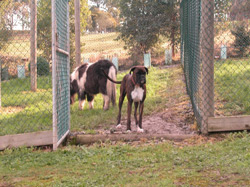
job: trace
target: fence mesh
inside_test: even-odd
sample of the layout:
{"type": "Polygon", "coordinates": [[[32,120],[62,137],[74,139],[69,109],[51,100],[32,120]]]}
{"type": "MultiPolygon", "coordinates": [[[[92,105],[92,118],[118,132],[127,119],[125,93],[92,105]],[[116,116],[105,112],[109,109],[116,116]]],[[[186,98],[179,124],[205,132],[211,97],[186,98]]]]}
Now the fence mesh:
{"type": "Polygon", "coordinates": [[[34,1],[21,0],[17,1],[9,0],[0,1],[0,61],[1,65],[0,98],[0,130],[0,136],[4,135],[38,131],[49,130],[52,128],[52,87],[51,64],[51,1],[38,1],[37,8],[37,60],[35,69],[37,76],[35,83],[35,90],[31,90],[34,85],[31,81],[31,75],[33,60],[31,64],[31,58],[35,59],[30,50],[34,48],[31,44],[32,37],[31,36],[31,13],[34,1]]]}
{"type": "Polygon", "coordinates": [[[201,50],[200,43],[200,36],[201,14],[201,1],[193,0],[191,1],[182,1],[181,6],[181,33],[182,37],[181,38],[181,60],[183,64],[185,73],[187,92],[190,96],[196,118],[200,125],[202,120],[201,105],[200,89],[201,87],[201,65],[200,54],[201,50]]]}
{"type": "MultiPolygon", "coordinates": [[[[69,95],[69,71],[70,73],[69,66],[69,55],[57,50],[56,55],[56,76],[54,77],[56,80],[56,105],[57,111],[56,109],[57,115],[57,132],[58,140],[60,140],[63,135],[69,130],[69,110],[70,105],[69,100],[70,102],[69,95]]],[[[64,51],[67,53],[69,50],[69,16],[68,0],[55,0],[56,10],[56,33],[57,39],[56,48],[64,51]]]]}
{"type": "Polygon", "coordinates": [[[226,116],[250,114],[249,96],[250,84],[249,80],[250,72],[250,60],[249,56],[250,44],[250,33],[249,29],[250,9],[250,1],[246,0],[236,1],[237,0],[221,1],[223,0],[208,1],[190,0],[192,1],[182,0],[181,5],[181,58],[184,68],[187,86],[187,91],[190,96],[197,121],[201,129],[205,124],[208,116],[226,116]]]}

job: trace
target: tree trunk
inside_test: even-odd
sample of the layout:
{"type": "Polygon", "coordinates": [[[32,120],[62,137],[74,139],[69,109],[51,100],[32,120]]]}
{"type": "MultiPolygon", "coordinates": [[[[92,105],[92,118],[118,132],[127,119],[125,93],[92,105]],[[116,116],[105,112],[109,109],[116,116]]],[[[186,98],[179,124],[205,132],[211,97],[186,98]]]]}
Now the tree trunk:
{"type": "MultiPolygon", "coordinates": [[[[171,41],[172,53],[172,57],[175,57],[175,28],[176,27],[172,26],[171,31],[171,41]]],[[[173,23],[175,23],[176,20],[176,16],[174,12],[172,18],[173,23]]]]}

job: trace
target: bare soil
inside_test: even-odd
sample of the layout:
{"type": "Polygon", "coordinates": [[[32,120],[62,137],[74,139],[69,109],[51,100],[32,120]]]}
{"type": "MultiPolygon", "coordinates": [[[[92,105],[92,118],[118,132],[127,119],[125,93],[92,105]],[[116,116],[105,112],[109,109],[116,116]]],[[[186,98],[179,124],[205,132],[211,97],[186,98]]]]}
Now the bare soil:
{"type": "MultiPolygon", "coordinates": [[[[143,128],[145,132],[145,133],[152,134],[197,134],[196,126],[194,124],[194,118],[192,110],[190,106],[186,104],[185,104],[178,106],[178,105],[159,113],[155,113],[149,116],[145,116],[143,119],[143,128]]],[[[127,121],[126,119],[121,120],[122,128],[118,129],[114,126],[112,126],[110,130],[106,130],[100,129],[97,131],[101,134],[118,133],[127,133],[126,129],[126,125],[127,121]]],[[[134,119],[131,118],[132,123],[131,124],[132,132],[130,133],[137,133],[137,130],[134,119]]]]}

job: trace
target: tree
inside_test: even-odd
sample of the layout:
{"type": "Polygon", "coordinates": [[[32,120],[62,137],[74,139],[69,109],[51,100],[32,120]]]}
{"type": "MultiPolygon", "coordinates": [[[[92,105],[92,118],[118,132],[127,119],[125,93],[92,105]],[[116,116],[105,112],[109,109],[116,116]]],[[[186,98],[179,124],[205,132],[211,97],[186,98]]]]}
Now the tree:
{"type": "Polygon", "coordinates": [[[92,19],[88,20],[88,29],[94,31],[107,31],[105,30],[113,31],[116,26],[118,25],[119,21],[119,14],[120,12],[118,8],[119,2],[121,0],[93,0],[91,1],[95,3],[90,9],[91,11],[91,18],[92,19]]]}
{"type": "Polygon", "coordinates": [[[95,3],[96,3],[96,6],[98,9],[102,7],[100,6],[104,7],[108,8],[108,9],[112,7],[118,7],[119,5],[120,0],[90,0],[95,3]]]}
{"type": "Polygon", "coordinates": [[[105,1],[106,0],[92,0],[92,2],[96,3],[96,6],[98,9],[102,6],[100,5],[104,5],[105,1]]]}
{"type": "Polygon", "coordinates": [[[48,1],[38,1],[37,4],[37,42],[38,50],[41,51],[43,57],[48,61],[50,61],[52,56],[51,51],[52,36],[51,27],[51,2],[50,0],[48,1]]]}
{"type": "Polygon", "coordinates": [[[109,12],[103,11],[95,7],[92,7],[91,10],[92,23],[92,27],[94,31],[105,31],[110,30],[108,31],[113,31],[117,24],[117,20],[115,20],[111,14],[109,12]]]}
{"type": "MultiPolygon", "coordinates": [[[[135,1],[131,0],[121,0],[120,5],[120,16],[122,23],[120,27],[118,27],[119,34],[118,39],[122,39],[125,43],[126,47],[133,51],[137,49],[142,53],[147,53],[150,49],[156,45],[159,40],[160,35],[173,35],[170,37],[175,38],[177,33],[176,31],[178,26],[175,25],[178,19],[177,18],[176,9],[174,9],[175,3],[167,2],[159,0],[154,0],[150,1],[146,0],[139,0],[135,1]]],[[[173,45],[175,45],[175,41],[172,39],[173,45]]]]}
{"type": "Polygon", "coordinates": [[[167,30],[166,35],[168,36],[172,50],[172,57],[175,57],[175,48],[180,42],[180,20],[179,9],[179,5],[180,5],[178,1],[174,1],[175,2],[171,2],[173,3],[169,5],[171,10],[169,14],[169,15],[171,18],[171,20],[166,30],[167,30]]]}
{"type": "Polygon", "coordinates": [[[230,12],[231,19],[234,20],[241,21],[245,19],[250,19],[250,0],[240,0],[242,1],[236,0],[231,0],[232,2],[232,6],[230,12]]]}
{"type": "Polygon", "coordinates": [[[215,17],[215,21],[226,21],[229,16],[230,12],[230,9],[232,5],[232,0],[215,0],[214,3],[215,1],[214,5],[215,3],[214,7],[215,5],[214,11],[215,17]]]}
{"type": "MultiPolygon", "coordinates": [[[[39,1],[38,2],[38,21],[37,25],[38,35],[38,48],[41,52],[43,57],[46,58],[49,62],[51,59],[51,8],[51,0],[47,1],[41,1],[43,0],[39,1]]],[[[74,1],[70,1],[69,3],[70,9],[70,58],[71,68],[75,62],[75,34],[74,36],[75,29],[74,25],[75,23],[74,18],[75,20],[74,13],[74,1]]],[[[81,8],[80,12],[81,30],[82,34],[85,29],[87,25],[87,20],[90,15],[90,10],[89,12],[87,0],[80,0],[81,8]]]]}
{"type": "Polygon", "coordinates": [[[11,13],[10,5],[12,5],[12,1],[10,0],[6,0],[4,1],[0,1],[0,33],[0,49],[2,49],[4,47],[8,40],[10,36],[10,31],[11,25],[9,20],[9,16],[11,13]]]}
{"type": "Polygon", "coordinates": [[[231,32],[235,37],[234,45],[236,53],[241,57],[248,55],[249,52],[248,52],[250,44],[250,31],[248,31],[246,25],[244,23],[240,23],[238,26],[237,24],[235,28],[231,30],[231,32]]]}
{"type": "MultiPolygon", "coordinates": [[[[75,60],[75,14],[74,5],[74,1],[69,1],[70,11],[70,64],[71,68],[74,67],[75,63],[76,63],[75,60]]],[[[88,7],[88,0],[80,0],[80,30],[82,34],[83,34],[86,29],[88,24],[87,21],[89,18],[90,20],[90,11],[88,7]]],[[[82,47],[83,49],[83,46],[82,47]]]]}

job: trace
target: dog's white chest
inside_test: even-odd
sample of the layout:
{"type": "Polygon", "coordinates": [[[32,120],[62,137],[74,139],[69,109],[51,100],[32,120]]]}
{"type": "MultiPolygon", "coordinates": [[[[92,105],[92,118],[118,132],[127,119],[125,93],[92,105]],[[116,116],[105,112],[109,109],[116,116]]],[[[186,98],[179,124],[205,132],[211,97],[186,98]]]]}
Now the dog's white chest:
{"type": "Polygon", "coordinates": [[[134,90],[131,92],[131,96],[134,102],[137,102],[142,101],[143,97],[144,89],[140,88],[142,87],[136,86],[134,90]]]}

